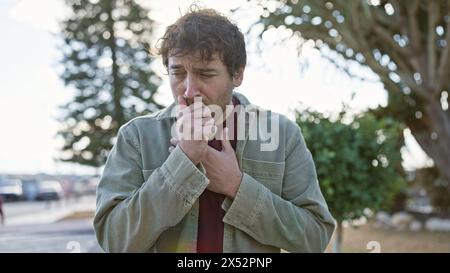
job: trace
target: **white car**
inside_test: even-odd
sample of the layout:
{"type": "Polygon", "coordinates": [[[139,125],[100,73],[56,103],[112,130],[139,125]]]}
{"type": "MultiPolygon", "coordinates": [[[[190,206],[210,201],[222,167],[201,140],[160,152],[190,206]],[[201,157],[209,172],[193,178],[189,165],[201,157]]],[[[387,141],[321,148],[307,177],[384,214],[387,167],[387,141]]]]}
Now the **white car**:
{"type": "Polygon", "coordinates": [[[63,190],[61,185],[59,181],[49,180],[47,181],[40,181],[37,183],[37,187],[36,200],[57,200],[61,199],[63,194],[63,190]]]}
{"type": "Polygon", "coordinates": [[[4,179],[0,179],[0,194],[6,202],[7,201],[17,201],[21,199],[23,195],[22,182],[18,179],[6,179],[2,178],[4,179]]]}

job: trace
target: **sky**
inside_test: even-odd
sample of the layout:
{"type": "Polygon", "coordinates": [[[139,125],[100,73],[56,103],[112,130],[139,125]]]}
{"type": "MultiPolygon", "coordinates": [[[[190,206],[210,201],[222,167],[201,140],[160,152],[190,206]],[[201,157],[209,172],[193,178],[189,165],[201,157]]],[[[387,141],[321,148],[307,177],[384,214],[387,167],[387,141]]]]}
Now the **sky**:
{"type": "MultiPolygon", "coordinates": [[[[71,99],[74,91],[65,86],[58,76],[56,68],[60,56],[54,35],[58,32],[57,21],[63,19],[67,12],[62,0],[0,0],[0,33],[2,38],[0,44],[0,173],[14,174],[18,173],[85,174],[93,174],[96,170],[75,164],[63,163],[54,160],[58,153],[58,147],[63,143],[55,136],[60,126],[56,120],[59,114],[58,106],[71,99]]],[[[251,43],[247,46],[248,60],[243,83],[236,91],[243,93],[251,102],[264,108],[284,114],[293,119],[293,110],[301,104],[323,112],[332,112],[340,109],[342,102],[348,102],[352,107],[361,110],[387,104],[387,96],[381,83],[376,81],[377,77],[370,70],[359,67],[354,68],[371,81],[363,81],[349,78],[320,56],[319,52],[310,46],[305,46],[302,55],[298,57],[296,42],[292,40],[281,44],[275,45],[287,33],[273,31],[265,35],[260,45],[263,50],[259,53],[251,43]],[[357,95],[350,103],[352,91],[357,95]]],[[[257,16],[257,11],[244,0],[216,1],[195,1],[202,6],[214,8],[228,15],[244,32],[257,16]],[[238,13],[232,14],[229,9],[241,7],[238,13]]],[[[178,18],[180,11],[184,11],[193,1],[151,1],[141,0],[143,5],[151,8],[150,16],[157,24],[156,37],[161,37],[166,27],[178,18]]],[[[417,168],[431,163],[412,137],[409,130],[405,130],[407,147],[402,150],[403,164],[406,169],[417,168]]],[[[171,104],[172,99],[167,77],[162,74],[164,69],[160,60],[155,66],[164,81],[158,91],[157,100],[165,105],[171,104]]]]}

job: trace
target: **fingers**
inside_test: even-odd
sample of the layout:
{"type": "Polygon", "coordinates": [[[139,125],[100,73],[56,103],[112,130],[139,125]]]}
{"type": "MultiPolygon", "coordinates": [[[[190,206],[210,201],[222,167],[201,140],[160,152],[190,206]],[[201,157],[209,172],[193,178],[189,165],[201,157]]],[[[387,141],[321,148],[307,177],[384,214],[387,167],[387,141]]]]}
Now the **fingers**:
{"type": "Polygon", "coordinates": [[[212,114],[210,108],[205,105],[203,105],[202,112],[202,117],[212,117],[212,114]]]}
{"type": "Polygon", "coordinates": [[[170,143],[174,146],[178,145],[179,141],[179,140],[173,137],[173,138],[170,139],[170,143]]]}
{"type": "Polygon", "coordinates": [[[177,100],[179,105],[182,106],[187,106],[187,102],[186,101],[182,95],[178,95],[177,100]]]}
{"type": "MultiPolygon", "coordinates": [[[[210,118],[204,118],[201,120],[196,119],[196,122],[186,124],[182,119],[180,123],[177,123],[177,132],[181,140],[204,140],[208,141],[213,139],[218,131],[218,127],[215,124],[214,119],[210,118]]],[[[179,144],[180,140],[173,137],[170,141],[171,145],[175,145],[179,144]]]]}
{"type": "Polygon", "coordinates": [[[173,146],[170,146],[168,149],[169,153],[170,153],[177,147],[173,146]]]}
{"type": "Polygon", "coordinates": [[[214,139],[215,135],[217,131],[217,126],[213,124],[212,125],[204,126],[203,129],[202,135],[204,140],[209,140],[207,141],[214,139]]]}
{"type": "Polygon", "coordinates": [[[170,139],[171,146],[168,149],[169,153],[171,153],[176,147],[179,143],[179,140],[173,137],[173,138],[170,139]]]}
{"type": "MultiPolygon", "coordinates": [[[[207,118],[212,117],[212,114],[210,109],[205,105],[201,103],[195,103],[188,106],[182,105],[180,105],[180,109],[177,115],[177,118],[180,118],[184,116],[188,116],[196,118],[203,118],[203,117],[207,118]]],[[[181,97],[180,95],[179,98],[181,97]]]]}
{"type": "Polygon", "coordinates": [[[229,132],[229,128],[227,127],[226,126],[223,130],[223,138],[224,140],[228,140],[230,139],[229,132]]]}
{"type": "MultiPolygon", "coordinates": [[[[202,140],[206,141],[211,139],[215,136],[217,129],[215,122],[208,107],[201,103],[196,102],[184,108],[179,111],[176,125],[177,131],[183,140],[202,140]]],[[[184,101],[179,97],[179,102],[181,103],[184,101]]]]}
{"type": "Polygon", "coordinates": [[[215,120],[213,118],[209,117],[205,117],[203,118],[202,119],[202,124],[205,126],[210,126],[215,124],[215,120]]]}
{"type": "Polygon", "coordinates": [[[230,142],[229,130],[228,127],[225,127],[223,131],[223,133],[222,146],[225,151],[231,150],[233,149],[230,142]]]}

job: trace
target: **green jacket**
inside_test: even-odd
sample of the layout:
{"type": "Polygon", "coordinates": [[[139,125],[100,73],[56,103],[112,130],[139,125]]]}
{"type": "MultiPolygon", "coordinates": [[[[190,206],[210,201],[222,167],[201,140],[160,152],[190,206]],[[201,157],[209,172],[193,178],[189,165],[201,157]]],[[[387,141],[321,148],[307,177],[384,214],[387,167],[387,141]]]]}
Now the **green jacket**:
{"type": "MultiPolygon", "coordinates": [[[[199,207],[198,199],[209,183],[201,165],[195,166],[178,146],[169,154],[169,150],[172,124],[176,121],[171,113],[174,103],[167,108],[147,116],[135,118],[120,128],[115,145],[109,154],[97,191],[97,205],[94,221],[95,234],[101,247],[108,252],[196,252],[197,228],[199,207]]],[[[225,209],[223,252],[278,252],[282,249],[291,252],[324,252],[334,230],[335,224],[320,190],[312,157],[306,146],[299,127],[284,116],[272,113],[271,118],[278,116],[280,127],[278,148],[274,151],[260,151],[262,140],[248,140],[248,130],[245,131],[246,140],[237,140],[236,156],[243,175],[239,189],[234,199],[225,198],[221,208],[225,209]]],[[[250,102],[242,95],[234,91],[233,96],[238,99],[241,105],[248,106],[250,102]]],[[[246,115],[245,125],[248,129],[253,120],[246,115]]]]}

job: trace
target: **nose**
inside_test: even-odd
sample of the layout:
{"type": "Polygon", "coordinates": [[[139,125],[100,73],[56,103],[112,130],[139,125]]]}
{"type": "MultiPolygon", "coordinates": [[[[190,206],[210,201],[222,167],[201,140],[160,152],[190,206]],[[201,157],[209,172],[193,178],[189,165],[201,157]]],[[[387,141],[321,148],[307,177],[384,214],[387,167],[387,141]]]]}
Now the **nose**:
{"type": "Polygon", "coordinates": [[[185,87],[184,94],[183,94],[186,99],[192,99],[197,96],[201,96],[198,84],[196,80],[189,72],[185,79],[185,87]]]}

